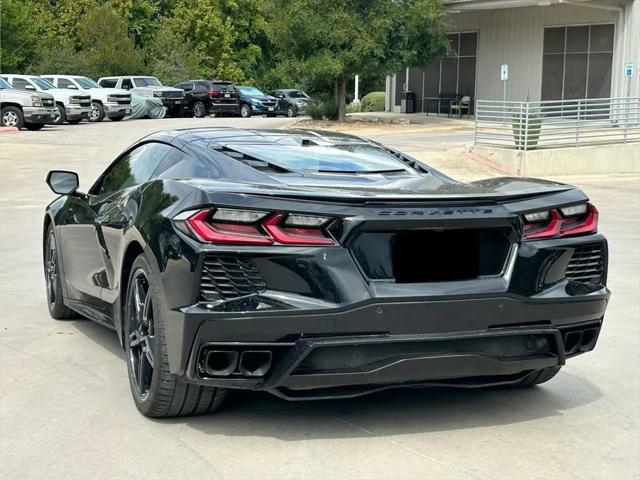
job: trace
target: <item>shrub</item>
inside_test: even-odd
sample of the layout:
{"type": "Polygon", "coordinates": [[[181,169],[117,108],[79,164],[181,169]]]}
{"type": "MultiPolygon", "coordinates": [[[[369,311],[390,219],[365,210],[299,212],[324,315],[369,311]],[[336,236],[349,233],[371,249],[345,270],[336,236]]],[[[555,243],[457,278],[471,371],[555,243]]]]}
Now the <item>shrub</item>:
{"type": "Polygon", "coordinates": [[[346,106],[346,112],[349,113],[356,113],[361,111],[361,103],[359,102],[357,103],[351,103],[346,106]]]}
{"type": "Polygon", "coordinates": [[[312,120],[322,120],[323,118],[323,110],[321,105],[315,102],[313,103],[309,104],[305,112],[307,114],[311,117],[312,120]]]}
{"type": "Polygon", "coordinates": [[[361,112],[375,112],[384,111],[385,105],[385,92],[371,92],[363,97],[361,101],[361,112]]]}
{"type": "Polygon", "coordinates": [[[337,103],[333,100],[329,100],[324,102],[322,108],[324,116],[327,120],[335,121],[338,120],[339,115],[339,111],[337,103]]]}
{"type": "Polygon", "coordinates": [[[523,112],[518,112],[512,115],[512,127],[515,146],[517,150],[534,150],[537,146],[541,130],[541,126],[544,115],[538,110],[530,110],[527,115],[523,112]]]}

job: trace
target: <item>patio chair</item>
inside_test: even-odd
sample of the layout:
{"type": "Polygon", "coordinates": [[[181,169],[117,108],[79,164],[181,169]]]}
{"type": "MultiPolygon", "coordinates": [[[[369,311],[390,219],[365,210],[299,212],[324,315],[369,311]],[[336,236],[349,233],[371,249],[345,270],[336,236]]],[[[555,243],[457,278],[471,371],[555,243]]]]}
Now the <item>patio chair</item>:
{"type": "Polygon", "coordinates": [[[457,112],[458,116],[461,117],[464,110],[466,110],[468,119],[470,115],[471,97],[469,96],[463,96],[459,101],[455,100],[450,102],[448,118],[453,113],[457,112]]]}

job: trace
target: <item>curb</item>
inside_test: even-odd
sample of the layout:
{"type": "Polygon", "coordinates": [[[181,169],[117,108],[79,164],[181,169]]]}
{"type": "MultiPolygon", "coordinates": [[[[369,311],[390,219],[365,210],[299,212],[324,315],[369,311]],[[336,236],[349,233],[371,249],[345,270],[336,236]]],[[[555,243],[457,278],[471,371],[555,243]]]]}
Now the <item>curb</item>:
{"type": "Polygon", "coordinates": [[[0,135],[3,134],[9,134],[18,133],[19,129],[16,127],[0,127],[0,135]]]}

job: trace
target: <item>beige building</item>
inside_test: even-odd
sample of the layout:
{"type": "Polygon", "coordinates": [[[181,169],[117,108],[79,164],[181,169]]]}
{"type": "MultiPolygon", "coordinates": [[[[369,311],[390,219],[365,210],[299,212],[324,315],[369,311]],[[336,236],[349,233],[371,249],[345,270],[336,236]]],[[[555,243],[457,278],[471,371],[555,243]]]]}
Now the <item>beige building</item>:
{"type": "Polygon", "coordinates": [[[640,0],[444,0],[449,26],[449,38],[455,55],[437,59],[426,66],[411,67],[386,79],[386,110],[401,111],[402,90],[409,90],[415,93],[415,112],[436,111],[439,97],[469,95],[472,99],[521,101],[526,100],[562,100],[627,96],[640,96],[640,0]],[[502,64],[508,65],[508,79],[505,84],[501,79],[502,64]],[[633,62],[632,78],[625,77],[626,62],[633,62]]]}

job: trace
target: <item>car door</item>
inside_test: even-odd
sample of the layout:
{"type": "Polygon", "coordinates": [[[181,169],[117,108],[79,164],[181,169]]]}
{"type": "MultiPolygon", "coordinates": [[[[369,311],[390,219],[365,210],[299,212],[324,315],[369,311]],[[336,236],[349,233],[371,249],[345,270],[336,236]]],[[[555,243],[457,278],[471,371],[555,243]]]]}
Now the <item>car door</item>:
{"type": "Polygon", "coordinates": [[[197,99],[197,92],[194,87],[194,83],[190,82],[181,82],[173,87],[183,90],[185,92],[185,96],[186,108],[191,109],[193,105],[197,99]]]}
{"type": "Polygon", "coordinates": [[[65,218],[70,219],[69,224],[61,228],[60,248],[62,252],[64,275],[67,288],[73,298],[91,307],[105,319],[113,318],[111,310],[113,302],[110,295],[103,295],[103,290],[112,291],[118,282],[112,255],[119,252],[123,238],[122,232],[136,214],[139,199],[136,187],[149,179],[167,152],[165,143],[149,142],[138,146],[120,156],[105,172],[91,189],[85,198],[77,197],[66,206],[65,218]]]}
{"type": "Polygon", "coordinates": [[[287,107],[287,103],[285,95],[283,91],[278,90],[273,92],[273,96],[278,99],[277,100],[277,111],[278,113],[282,113],[286,112],[287,107]]]}

